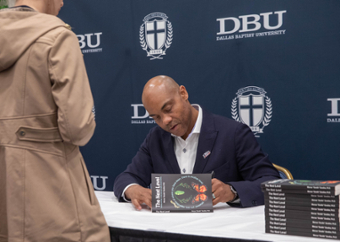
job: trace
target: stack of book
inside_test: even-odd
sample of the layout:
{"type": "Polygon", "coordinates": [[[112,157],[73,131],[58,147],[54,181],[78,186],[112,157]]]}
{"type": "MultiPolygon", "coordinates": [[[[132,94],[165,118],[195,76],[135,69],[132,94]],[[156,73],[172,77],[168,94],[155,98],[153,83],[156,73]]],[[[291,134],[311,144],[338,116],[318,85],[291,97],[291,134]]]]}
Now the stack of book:
{"type": "Polygon", "coordinates": [[[303,236],[319,238],[340,239],[339,214],[339,207],[340,181],[324,181],[302,180],[296,180],[280,179],[278,180],[268,181],[261,184],[262,191],[264,192],[265,202],[265,207],[266,233],[303,236]]]}

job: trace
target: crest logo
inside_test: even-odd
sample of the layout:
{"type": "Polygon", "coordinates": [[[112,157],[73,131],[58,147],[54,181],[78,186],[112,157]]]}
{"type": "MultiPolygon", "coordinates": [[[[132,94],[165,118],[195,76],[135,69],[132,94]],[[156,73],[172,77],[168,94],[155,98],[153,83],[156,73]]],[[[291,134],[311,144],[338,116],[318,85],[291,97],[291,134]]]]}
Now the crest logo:
{"type": "Polygon", "coordinates": [[[265,95],[266,93],[264,89],[254,86],[249,86],[244,88],[240,88],[236,94],[238,96],[234,98],[232,102],[231,109],[232,118],[237,121],[245,124],[249,126],[254,133],[255,137],[260,137],[256,134],[263,133],[264,126],[268,126],[271,120],[272,114],[272,104],[270,98],[265,95]]]}
{"type": "Polygon", "coordinates": [[[168,17],[164,13],[156,12],[145,16],[143,20],[144,22],[140,27],[140,32],[139,32],[141,48],[147,52],[147,57],[151,57],[150,60],[159,59],[163,59],[162,56],[166,55],[166,50],[171,46],[173,37],[173,30],[171,22],[167,21],[168,17]]]}

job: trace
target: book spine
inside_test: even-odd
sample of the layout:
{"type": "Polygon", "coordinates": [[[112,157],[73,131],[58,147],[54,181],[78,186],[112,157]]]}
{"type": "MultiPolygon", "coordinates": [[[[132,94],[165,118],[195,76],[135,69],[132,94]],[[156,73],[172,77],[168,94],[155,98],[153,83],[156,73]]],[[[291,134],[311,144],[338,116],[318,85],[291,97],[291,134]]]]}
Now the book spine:
{"type": "Polygon", "coordinates": [[[315,217],[313,216],[309,218],[293,218],[282,216],[280,213],[279,216],[267,215],[265,216],[265,220],[268,221],[285,222],[298,220],[309,221],[314,224],[324,223],[331,224],[339,224],[339,219],[338,219],[331,217],[325,217],[327,218],[321,217],[315,217]]]}
{"type": "Polygon", "coordinates": [[[293,235],[302,236],[318,238],[329,239],[338,239],[340,238],[339,235],[322,234],[318,233],[309,232],[297,231],[283,231],[279,230],[269,229],[266,228],[266,233],[276,234],[289,235],[293,235]]]}
{"type": "Polygon", "coordinates": [[[269,192],[265,192],[264,195],[265,198],[274,198],[278,200],[297,200],[295,199],[303,200],[314,200],[320,202],[324,202],[339,203],[339,196],[324,195],[314,194],[304,194],[290,193],[286,193],[280,192],[282,193],[269,192]]]}
{"type": "Polygon", "coordinates": [[[308,215],[310,216],[298,216],[288,215],[277,213],[269,213],[265,215],[269,220],[279,220],[286,221],[290,219],[299,219],[297,218],[304,220],[317,220],[331,222],[339,222],[339,218],[332,217],[316,216],[308,215]]]}
{"type": "Polygon", "coordinates": [[[315,185],[306,185],[288,184],[263,184],[262,182],[261,187],[262,188],[271,188],[278,189],[297,190],[314,190],[333,191],[333,192],[335,191],[335,187],[331,185],[319,185],[321,184],[315,185]]]}
{"type": "Polygon", "coordinates": [[[322,233],[329,234],[334,234],[339,235],[340,233],[340,232],[337,227],[331,226],[320,226],[302,227],[289,226],[277,225],[273,225],[268,223],[268,225],[266,222],[266,229],[271,229],[287,231],[295,231],[293,230],[308,232],[322,233]]]}
{"type": "Polygon", "coordinates": [[[264,195],[266,205],[268,204],[280,206],[303,206],[314,207],[327,208],[331,208],[335,209],[340,207],[339,196],[330,196],[316,195],[296,196],[295,198],[294,194],[276,193],[270,193],[264,195]]]}
{"type": "Polygon", "coordinates": [[[315,212],[337,213],[339,212],[339,208],[333,208],[323,207],[324,204],[313,204],[317,206],[313,206],[310,204],[296,204],[302,206],[295,206],[294,204],[292,205],[288,203],[284,204],[280,204],[270,203],[270,201],[267,203],[265,203],[265,206],[272,209],[276,209],[287,210],[285,209],[291,210],[295,210],[315,212]]]}
{"type": "Polygon", "coordinates": [[[281,197],[267,196],[265,196],[265,201],[284,201],[287,203],[292,203],[290,204],[297,203],[302,203],[309,204],[313,203],[322,204],[332,204],[337,206],[338,208],[340,203],[338,201],[331,199],[315,199],[311,198],[307,199],[281,197]]]}
{"type": "Polygon", "coordinates": [[[266,187],[261,190],[265,193],[266,192],[285,193],[289,193],[308,194],[313,194],[324,195],[328,195],[335,196],[335,192],[333,188],[333,190],[324,190],[308,188],[307,187],[304,189],[296,189],[280,188],[272,188],[266,187]]]}
{"type": "Polygon", "coordinates": [[[339,223],[335,222],[309,220],[295,219],[287,219],[288,220],[283,222],[281,221],[266,220],[265,222],[267,227],[268,226],[270,225],[273,226],[294,227],[299,228],[318,229],[336,230],[340,231],[339,223]]]}
{"type": "Polygon", "coordinates": [[[318,212],[308,211],[289,210],[279,209],[271,209],[266,207],[265,210],[265,216],[276,217],[286,218],[307,219],[323,220],[328,221],[339,221],[339,213],[318,212]]]}
{"type": "Polygon", "coordinates": [[[329,208],[338,209],[339,208],[339,204],[325,203],[310,203],[295,201],[296,202],[291,202],[276,200],[265,200],[265,205],[273,204],[274,205],[279,205],[284,206],[288,204],[291,206],[305,206],[314,207],[325,208],[329,208]]]}
{"type": "Polygon", "coordinates": [[[153,213],[208,213],[213,212],[213,209],[197,209],[185,210],[181,209],[183,210],[152,210],[153,213]]]}

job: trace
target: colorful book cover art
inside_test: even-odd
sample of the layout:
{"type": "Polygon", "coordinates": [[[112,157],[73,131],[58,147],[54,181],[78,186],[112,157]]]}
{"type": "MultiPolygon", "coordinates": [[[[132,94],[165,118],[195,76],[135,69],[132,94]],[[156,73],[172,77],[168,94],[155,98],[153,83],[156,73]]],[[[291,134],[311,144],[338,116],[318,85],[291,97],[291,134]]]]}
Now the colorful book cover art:
{"type": "Polygon", "coordinates": [[[152,174],[152,212],[212,212],[211,174],[194,174],[190,175],[172,174],[152,174]]]}

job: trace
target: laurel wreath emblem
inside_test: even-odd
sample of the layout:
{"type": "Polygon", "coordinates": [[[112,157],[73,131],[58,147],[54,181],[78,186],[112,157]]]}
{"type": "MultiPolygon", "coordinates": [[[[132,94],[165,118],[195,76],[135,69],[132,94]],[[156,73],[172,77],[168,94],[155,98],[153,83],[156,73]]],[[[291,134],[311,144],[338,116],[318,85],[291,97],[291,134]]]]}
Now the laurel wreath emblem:
{"type": "MultiPolygon", "coordinates": [[[[166,49],[167,49],[171,46],[173,38],[173,28],[171,22],[167,21],[167,38],[165,42],[165,47],[164,52],[165,54],[166,49]]],[[[148,49],[148,46],[145,40],[144,32],[145,28],[145,23],[144,23],[140,26],[139,39],[140,37],[140,42],[142,49],[146,51],[149,55],[148,49]]],[[[164,54],[160,54],[163,55],[165,55],[164,54]]]]}
{"type": "MultiPolygon", "coordinates": [[[[263,129],[266,125],[267,127],[271,121],[272,115],[272,105],[271,100],[270,98],[266,96],[265,98],[266,106],[266,112],[262,123],[263,125],[264,126],[260,129],[261,133],[263,129]]],[[[236,121],[240,122],[240,119],[238,115],[237,108],[237,97],[235,97],[232,101],[231,108],[231,112],[232,118],[236,121]]]]}
{"type": "Polygon", "coordinates": [[[173,35],[173,30],[172,25],[168,20],[167,22],[167,26],[168,30],[167,35],[167,39],[165,43],[165,45],[166,49],[170,47],[172,43],[173,35]]]}
{"type": "Polygon", "coordinates": [[[269,97],[266,97],[266,113],[264,119],[262,123],[264,126],[268,126],[271,120],[272,114],[272,105],[271,101],[269,97]]]}
{"type": "Polygon", "coordinates": [[[144,34],[144,28],[145,24],[143,23],[140,27],[140,43],[143,50],[147,50],[147,45],[145,41],[144,34]]]}
{"type": "Polygon", "coordinates": [[[236,121],[240,122],[240,121],[237,111],[237,98],[235,97],[232,102],[231,108],[232,118],[236,121]]]}

